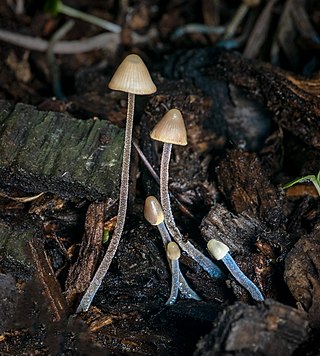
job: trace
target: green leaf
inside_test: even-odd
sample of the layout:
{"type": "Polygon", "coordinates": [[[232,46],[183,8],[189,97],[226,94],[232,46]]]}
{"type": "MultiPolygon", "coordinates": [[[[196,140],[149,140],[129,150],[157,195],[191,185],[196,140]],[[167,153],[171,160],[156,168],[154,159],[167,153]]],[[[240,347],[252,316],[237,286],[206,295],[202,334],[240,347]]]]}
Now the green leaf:
{"type": "Polygon", "coordinates": [[[281,188],[286,189],[298,183],[309,182],[313,182],[313,181],[315,177],[314,175],[308,175],[303,177],[297,178],[282,186],[284,187],[281,188]]]}

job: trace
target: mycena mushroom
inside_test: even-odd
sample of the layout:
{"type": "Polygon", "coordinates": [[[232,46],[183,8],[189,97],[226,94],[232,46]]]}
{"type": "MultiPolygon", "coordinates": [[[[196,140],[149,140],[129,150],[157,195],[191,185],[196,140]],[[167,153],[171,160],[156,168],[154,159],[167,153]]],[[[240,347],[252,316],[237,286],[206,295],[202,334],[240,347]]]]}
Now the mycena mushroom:
{"type": "Polygon", "coordinates": [[[208,272],[210,276],[217,278],[223,278],[223,274],[219,268],[208,258],[200,251],[196,249],[190,241],[185,241],[175,223],[171,208],[168,184],[169,180],[169,165],[171,154],[172,144],[187,146],[187,134],[183,118],[181,112],[176,109],[170,109],[155,126],[150,135],[152,139],[163,142],[163,148],[160,167],[160,195],[162,208],[163,208],[165,223],[170,233],[181,248],[183,250],[201,266],[204,270],[208,272]]]}
{"type": "Polygon", "coordinates": [[[135,95],[145,95],[155,93],[156,87],[151,78],[148,70],[141,58],[135,54],[131,54],[126,57],[115,72],[109,84],[110,89],[126,92],[128,93],[128,99],[127,116],[122,163],[122,168],[118,210],[116,227],[106,253],[88,288],[83,297],[77,310],[79,312],[88,310],[95,295],[101,284],[104,277],[107,272],[118,247],[125,223],[127,204],[129,181],[129,173],[131,150],[132,133],[134,112],[135,95]]]}
{"type": "Polygon", "coordinates": [[[166,304],[169,305],[174,304],[177,298],[179,289],[182,296],[189,299],[201,300],[201,298],[191,289],[180,270],[179,264],[179,260],[181,253],[179,248],[177,244],[172,242],[171,236],[170,236],[164,223],[164,218],[163,211],[159,202],[156,197],[152,196],[148,196],[145,201],[144,210],[144,215],[147,221],[152,225],[157,226],[161,236],[165,248],[171,271],[172,275],[171,291],[170,296],[166,304]]]}
{"type": "Polygon", "coordinates": [[[223,243],[215,239],[212,239],[207,243],[207,247],[212,256],[218,260],[222,260],[222,261],[226,266],[235,279],[245,288],[246,288],[251,295],[253,299],[260,302],[264,301],[264,297],[256,285],[247,277],[244,274],[239,268],[234,260],[229,253],[229,247],[223,243]]]}

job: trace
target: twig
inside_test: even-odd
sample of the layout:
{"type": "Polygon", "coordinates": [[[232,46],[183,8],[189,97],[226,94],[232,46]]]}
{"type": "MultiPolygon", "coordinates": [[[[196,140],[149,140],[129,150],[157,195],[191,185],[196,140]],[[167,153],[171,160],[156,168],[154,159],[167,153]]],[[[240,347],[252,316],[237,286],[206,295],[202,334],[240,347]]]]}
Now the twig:
{"type": "MultiPolygon", "coordinates": [[[[116,51],[117,47],[121,42],[120,34],[116,33],[103,33],[92,37],[79,40],[57,42],[52,51],[56,54],[74,54],[87,52],[99,49],[104,49],[112,52],[116,51]]],[[[12,44],[26,49],[44,52],[48,50],[49,42],[43,39],[17,33],[0,29],[0,41],[12,44]]],[[[157,31],[155,29],[151,29],[146,35],[140,35],[136,33],[132,33],[132,43],[134,44],[145,43],[149,41],[157,35],[157,31]]]]}
{"type": "Polygon", "coordinates": [[[108,31],[110,31],[116,33],[120,33],[121,31],[121,26],[106,20],[86,13],[66,5],[61,2],[59,2],[58,9],[59,12],[71,17],[76,18],[89,23],[93,24],[102,28],[108,31]]]}
{"type": "Polygon", "coordinates": [[[65,36],[68,31],[72,28],[74,24],[74,20],[69,20],[59,29],[54,33],[49,42],[47,52],[47,60],[50,71],[51,77],[52,82],[53,92],[56,97],[61,100],[65,99],[61,86],[60,75],[60,71],[54,53],[54,49],[58,41],[65,36]]]}
{"type": "Polygon", "coordinates": [[[256,58],[261,48],[267,37],[271,21],[273,8],[277,0],[270,0],[266,5],[259,17],[256,23],[248,40],[245,48],[243,53],[244,57],[249,58],[256,58]]]}
{"type": "Polygon", "coordinates": [[[171,36],[171,39],[174,40],[186,34],[192,33],[213,34],[217,35],[221,35],[225,32],[225,27],[223,26],[211,26],[195,23],[192,23],[179,27],[175,30],[171,36]]]}
{"type": "Polygon", "coordinates": [[[229,39],[233,37],[234,37],[235,33],[239,26],[242,21],[248,12],[249,8],[246,4],[242,3],[238,8],[235,14],[231,20],[226,27],[226,28],[225,32],[223,36],[223,40],[229,39]]]}

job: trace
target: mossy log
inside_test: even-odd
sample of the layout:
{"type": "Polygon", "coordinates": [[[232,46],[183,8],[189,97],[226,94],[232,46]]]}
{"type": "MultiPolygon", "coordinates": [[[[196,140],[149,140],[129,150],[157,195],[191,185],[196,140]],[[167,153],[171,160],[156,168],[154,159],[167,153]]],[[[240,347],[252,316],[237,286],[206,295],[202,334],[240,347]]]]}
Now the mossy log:
{"type": "Polygon", "coordinates": [[[121,160],[123,141],[123,131],[107,122],[98,119],[80,120],[61,113],[40,111],[32,106],[19,103],[15,105],[5,101],[0,101],[0,165],[1,189],[9,193],[13,190],[19,190],[32,193],[47,192],[53,192],[64,198],[72,198],[77,197],[92,200],[102,199],[107,196],[112,197],[117,195],[120,178],[121,160]]]}

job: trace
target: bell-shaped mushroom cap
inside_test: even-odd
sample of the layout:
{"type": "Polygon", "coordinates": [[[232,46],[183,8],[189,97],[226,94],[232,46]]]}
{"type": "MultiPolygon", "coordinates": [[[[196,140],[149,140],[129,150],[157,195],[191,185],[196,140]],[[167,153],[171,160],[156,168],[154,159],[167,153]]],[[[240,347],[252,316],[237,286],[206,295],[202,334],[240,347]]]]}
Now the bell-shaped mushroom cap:
{"type": "Polygon", "coordinates": [[[171,261],[180,259],[181,253],[181,252],[179,247],[176,242],[172,242],[174,241],[167,243],[166,252],[167,256],[171,261]]]}
{"type": "Polygon", "coordinates": [[[134,54],[129,54],[123,61],[119,66],[111,79],[108,86],[111,89],[139,95],[145,95],[154,93],[157,89],[155,85],[152,80],[148,70],[146,66],[142,60],[138,55],[134,54]]]}
{"type": "Polygon", "coordinates": [[[170,109],[156,125],[153,129],[150,135],[152,139],[163,142],[168,143],[179,145],[187,145],[187,134],[186,129],[182,115],[180,111],[176,109],[170,109]]]}
{"type": "Polygon", "coordinates": [[[158,200],[153,196],[148,196],[145,201],[144,210],[144,216],[147,221],[152,225],[158,225],[162,223],[164,219],[163,211],[161,206],[158,200]]]}
{"type": "Polygon", "coordinates": [[[229,251],[229,247],[223,243],[217,240],[213,239],[212,239],[207,243],[207,247],[212,256],[217,260],[221,260],[229,251]]]}

